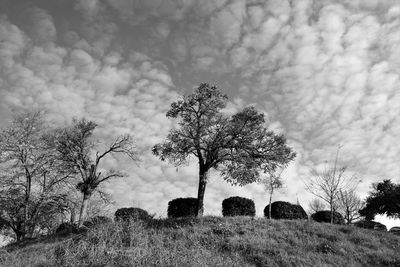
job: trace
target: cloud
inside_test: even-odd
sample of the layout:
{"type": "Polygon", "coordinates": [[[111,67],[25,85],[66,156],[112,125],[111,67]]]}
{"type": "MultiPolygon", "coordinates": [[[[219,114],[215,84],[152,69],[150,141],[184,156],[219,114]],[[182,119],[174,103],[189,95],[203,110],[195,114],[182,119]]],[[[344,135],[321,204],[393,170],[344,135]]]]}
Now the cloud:
{"type": "Polygon", "coordinates": [[[100,9],[100,2],[97,0],[76,0],[74,5],[75,9],[80,11],[89,16],[92,17],[96,16],[99,13],[100,9]]]}
{"type": "MultiPolygon", "coordinates": [[[[50,119],[60,124],[70,121],[71,117],[85,116],[99,122],[99,138],[105,142],[115,135],[128,132],[135,136],[142,159],[139,168],[125,159],[112,159],[107,164],[116,164],[130,173],[129,177],[107,186],[119,206],[140,202],[146,209],[165,215],[166,204],[170,199],[180,196],[195,196],[197,192],[196,163],[179,169],[161,162],[149,153],[151,146],[163,139],[173,123],[164,117],[170,103],[202,81],[214,83],[226,91],[231,101],[226,111],[233,112],[252,103],[264,111],[272,128],[285,134],[298,153],[297,159],[284,174],[288,186],[276,198],[305,203],[312,197],[305,192],[302,180],[307,179],[311,167],[332,159],[338,144],[344,145],[340,155],[340,164],[350,164],[349,171],[361,177],[360,194],[365,197],[371,183],[383,178],[396,179],[400,172],[400,148],[398,144],[400,100],[399,88],[400,44],[400,6],[396,0],[341,1],[275,0],[257,2],[237,0],[205,1],[138,1],[132,0],[76,1],[64,12],[56,12],[51,5],[39,5],[30,0],[31,6],[27,13],[28,24],[11,12],[0,15],[0,111],[9,117],[11,109],[34,107],[44,107],[50,110],[50,119]],[[72,17],[78,21],[66,23],[72,17]]],[[[265,194],[259,184],[239,188],[229,186],[214,173],[206,192],[206,213],[219,214],[221,200],[234,194],[246,196],[255,200],[260,215],[266,202],[265,194]]]]}
{"type": "Polygon", "coordinates": [[[57,32],[52,18],[45,10],[38,8],[33,8],[31,11],[32,20],[33,24],[33,34],[32,34],[37,41],[42,42],[54,41],[56,37],[57,32]]]}

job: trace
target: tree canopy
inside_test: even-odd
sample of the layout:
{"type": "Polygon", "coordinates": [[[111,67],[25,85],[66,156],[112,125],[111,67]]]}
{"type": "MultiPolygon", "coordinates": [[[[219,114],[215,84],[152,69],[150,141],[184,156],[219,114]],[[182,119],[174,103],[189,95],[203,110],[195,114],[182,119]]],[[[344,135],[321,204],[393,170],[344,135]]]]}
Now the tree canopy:
{"type": "Polygon", "coordinates": [[[286,143],[286,138],[281,134],[277,134],[267,129],[264,114],[258,111],[253,107],[247,107],[232,116],[228,116],[223,111],[227,103],[227,96],[216,87],[203,82],[194,93],[172,103],[171,107],[166,116],[172,119],[178,119],[178,127],[171,130],[163,143],[158,144],[153,147],[153,153],[162,160],[167,160],[178,166],[186,162],[191,157],[198,158],[199,170],[198,216],[202,216],[204,193],[207,181],[207,174],[210,169],[219,170],[225,180],[233,184],[244,185],[257,181],[261,170],[273,170],[280,166],[285,165],[295,158],[295,153],[286,143]]]}
{"type": "Polygon", "coordinates": [[[373,191],[369,193],[369,195],[366,200],[366,204],[364,208],[360,210],[360,214],[365,217],[369,220],[373,220],[375,215],[380,214],[385,214],[390,217],[400,218],[400,184],[395,184],[390,181],[392,180],[385,180],[378,183],[373,184],[373,191]]]}
{"type": "Polygon", "coordinates": [[[17,240],[21,239],[27,236],[31,238],[39,224],[45,223],[57,214],[61,212],[64,207],[65,191],[62,189],[65,183],[70,177],[70,173],[62,171],[58,168],[59,163],[56,159],[54,149],[48,146],[45,140],[47,126],[44,121],[44,113],[40,111],[29,111],[15,115],[10,125],[6,128],[0,131],[0,228],[5,227],[11,229],[15,233],[17,240]]]}
{"type": "Polygon", "coordinates": [[[84,119],[78,120],[73,120],[72,125],[57,130],[49,137],[49,143],[56,148],[58,160],[62,163],[64,168],[80,177],[80,180],[75,187],[82,193],[83,197],[79,218],[79,225],[82,224],[85,217],[89,198],[98,190],[99,185],[114,178],[125,176],[122,172],[112,169],[105,173],[99,171],[102,160],[106,157],[112,154],[124,154],[133,160],[138,160],[132,136],[128,135],[124,135],[117,137],[102,153],[98,152],[94,153],[93,132],[97,126],[96,122],[84,119]]]}

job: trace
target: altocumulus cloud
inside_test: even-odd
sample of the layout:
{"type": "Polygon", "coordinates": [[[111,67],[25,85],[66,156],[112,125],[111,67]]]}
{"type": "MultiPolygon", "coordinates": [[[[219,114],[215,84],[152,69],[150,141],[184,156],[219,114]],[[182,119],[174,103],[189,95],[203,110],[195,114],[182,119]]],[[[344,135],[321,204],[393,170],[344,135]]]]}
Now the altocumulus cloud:
{"type": "MultiPolygon", "coordinates": [[[[130,133],[135,136],[142,160],[138,166],[121,159],[110,159],[106,164],[128,171],[129,177],[108,185],[107,190],[113,197],[117,207],[136,204],[160,215],[165,215],[167,202],[175,197],[196,195],[197,179],[196,163],[178,169],[160,161],[150,154],[151,146],[162,139],[173,125],[164,115],[170,104],[180,94],[188,92],[201,81],[215,83],[227,92],[231,100],[226,112],[232,112],[252,103],[265,112],[272,128],[285,134],[298,154],[296,161],[284,173],[287,185],[275,198],[305,203],[312,197],[305,192],[302,180],[307,178],[310,168],[332,159],[338,144],[342,144],[341,163],[349,163],[349,173],[358,175],[362,181],[359,188],[361,196],[365,196],[371,183],[387,177],[397,181],[400,174],[400,147],[397,141],[400,130],[400,84],[398,71],[400,64],[400,4],[393,0],[340,1],[282,0],[256,1],[233,0],[205,1],[154,0],[140,1],[128,0],[22,1],[0,0],[0,107],[2,124],[8,120],[13,109],[43,107],[49,110],[49,120],[56,124],[68,122],[73,117],[87,117],[96,121],[100,126],[98,138],[106,143],[110,137],[123,133],[130,133]]],[[[226,197],[237,194],[255,199],[259,215],[267,199],[261,185],[253,185],[237,188],[224,183],[214,172],[206,193],[206,214],[220,214],[221,202],[226,197]]]]}

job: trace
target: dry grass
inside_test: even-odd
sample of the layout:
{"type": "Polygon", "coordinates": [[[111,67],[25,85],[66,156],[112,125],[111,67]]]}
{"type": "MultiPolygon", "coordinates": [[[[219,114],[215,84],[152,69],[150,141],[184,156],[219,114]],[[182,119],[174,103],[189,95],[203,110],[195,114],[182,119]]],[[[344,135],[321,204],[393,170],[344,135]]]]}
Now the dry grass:
{"type": "Polygon", "coordinates": [[[55,238],[40,241],[21,247],[11,246],[6,250],[0,250],[0,266],[149,266],[400,266],[400,237],[390,233],[361,229],[350,226],[334,226],[305,221],[282,221],[241,217],[231,218],[207,217],[202,219],[154,220],[146,223],[136,222],[129,225],[115,224],[104,225],[92,230],[81,236],[74,236],[60,240],[55,238]]]}

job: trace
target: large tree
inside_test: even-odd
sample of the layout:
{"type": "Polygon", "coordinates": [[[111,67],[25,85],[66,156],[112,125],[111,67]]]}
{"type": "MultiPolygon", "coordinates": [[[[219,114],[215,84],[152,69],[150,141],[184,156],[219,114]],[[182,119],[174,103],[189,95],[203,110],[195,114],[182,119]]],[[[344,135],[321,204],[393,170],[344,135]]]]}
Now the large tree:
{"type": "Polygon", "coordinates": [[[265,124],[264,114],[258,111],[253,107],[247,107],[232,116],[222,113],[227,103],[227,96],[214,86],[204,83],[199,86],[195,92],[171,104],[171,108],[166,114],[169,119],[178,119],[179,127],[172,129],[163,143],[158,144],[153,147],[153,153],[162,160],[168,160],[178,166],[184,163],[191,157],[198,158],[199,176],[197,216],[202,216],[204,196],[210,169],[220,170],[225,180],[233,184],[243,185],[257,181],[261,170],[273,170],[280,166],[288,164],[295,156],[293,150],[287,146],[285,137],[268,130],[265,124]]]}
{"type": "Polygon", "coordinates": [[[76,188],[82,193],[82,199],[79,217],[79,226],[81,226],[86,216],[88,202],[94,192],[99,192],[99,185],[116,177],[122,177],[125,175],[120,171],[111,169],[104,173],[100,171],[101,164],[104,158],[113,154],[122,154],[126,155],[133,160],[137,160],[137,157],[132,137],[129,135],[123,135],[118,137],[101,152],[95,152],[95,144],[93,141],[93,132],[97,126],[95,122],[84,119],[79,120],[73,120],[72,125],[56,131],[50,139],[52,144],[58,152],[58,158],[63,164],[63,168],[75,173],[79,178],[76,188]]]}
{"type": "Polygon", "coordinates": [[[369,220],[373,220],[376,214],[385,214],[390,217],[400,218],[400,184],[395,184],[390,181],[392,180],[385,180],[378,183],[373,184],[373,191],[369,193],[369,195],[366,200],[366,204],[364,208],[360,210],[360,215],[365,216],[369,220]]]}
{"type": "Polygon", "coordinates": [[[17,240],[33,235],[35,230],[42,219],[54,215],[60,211],[65,196],[60,188],[70,177],[69,173],[61,171],[58,167],[58,162],[55,157],[55,151],[46,145],[45,139],[47,127],[44,121],[44,113],[40,111],[30,111],[15,115],[11,124],[0,132],[0,220],[3,227],[11,228],[15,233],[17,240]]]}

